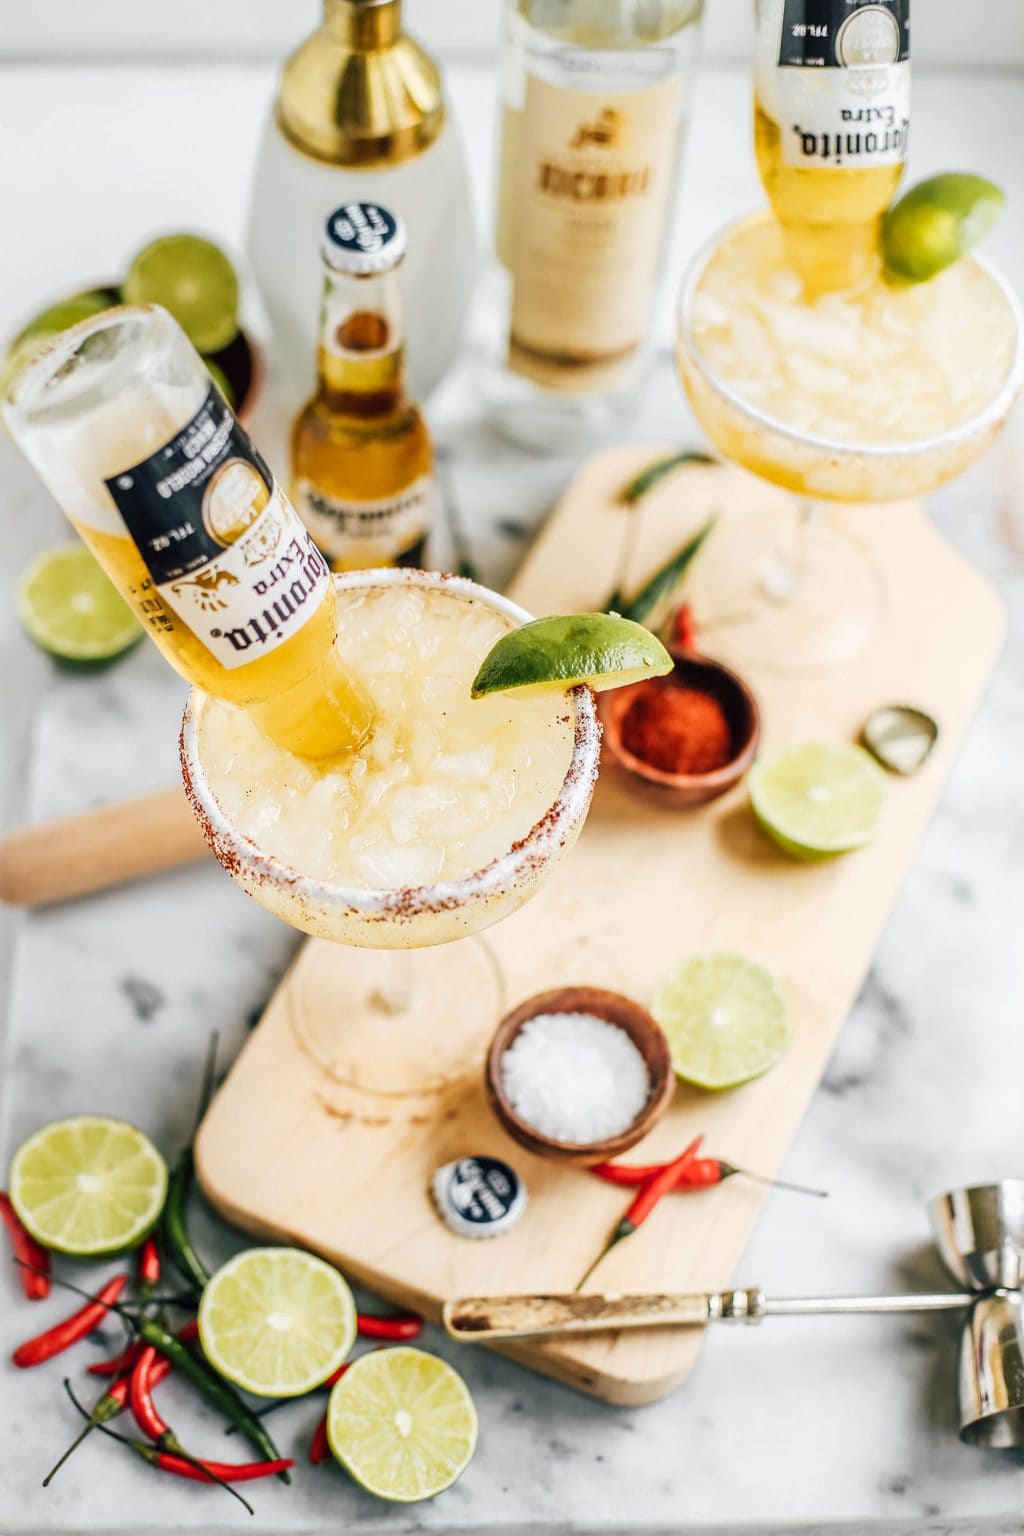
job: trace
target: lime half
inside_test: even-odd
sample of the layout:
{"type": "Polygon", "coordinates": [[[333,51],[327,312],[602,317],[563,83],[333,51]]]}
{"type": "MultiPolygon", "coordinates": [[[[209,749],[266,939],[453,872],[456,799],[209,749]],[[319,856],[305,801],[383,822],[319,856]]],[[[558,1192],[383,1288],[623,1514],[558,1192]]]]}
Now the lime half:
{"type": "Polygon", "coordinates": [[[864,749],[848,743],[810,742],[776,750],[757,761],[748,776],[748,786],[753,810],[765,832],[790,856],[807,861],[827,858],[860,848],[870,842],[879,831],[888,792],[883,773],[864,749]]]}
{"type": "Polygon", "coordinates": [[[681,1079],[704,1089],[721,1090],[737,1086],[768,1071],[785,1053],[792,1037],[787,1002],[776,978],[768,970],[738,954],[717,953],[687,960],[665,978],[652,1001],[652,1013],[668,1038],[674,1070],[681,1079]]]}
{"type": "Polygon", "coordinates": [[[616,614],[586,613],[533,620],[505,636],[497,642],[483,661],[472,686],[473,698],[510,690],[563,691],[582,682],[599,692],[670,672],[674,663],[662,643],[642,625],[616,614]]]}
{"type": "Polygon", "coordinates": [[[161,305],[173,315],[200,352],[216,352],[228,344],[238,332],[239,283],[229,258],[212,242],[191,234],[162,237],[144,248],[134,259],[122,286],[123,296],[128,303],[149,303],[161,305]]]}
{"type": "Polygon", "coordinates": [[[41,336],[44,340],[111,307],[113,301],[109,293],[97,290],[75,295],[51,305],[39,313],[22,329],[17,338],[18,343],[32,337],[41,336]]]}
{"type": "Polygon", "coordinates": [[[61,661],[94,665],[115,659],[136,644],[143,632],[133,613],[85,545],[74,543],[41,553],[28,565],[18,584],[15,598],[17,614],[27,634],[40,648],[61,661]]]}
{"type": "Polygon", "coordinates": [[[886,212],[882,224],[882,250],[887,269],[896,275],[913,282],[927,281],[966,255],[996,223],[1006,198],[1000,188],[983,177],[964,173],[948,173],[917,183],[886,212]]]}
{"type": "Polygon", "coordinates": [[[198,1313],[199,1332],[203,1350],[214,1369],[241,1388],[260,1396],[289,1397],[301,1395],[322,1384],[345,1360],[356,1338],[356,1310],[351,1291],[343,1276],[329,1264],[300,1248],[268,1247],[243,1251],[216,1272],[204,1289],[198,1313]]]}
{"type": "Polygon", "coordinates": [[[167,1190],[167,1168],[160,1154],[143,1132],[123,1121],[101,1117],[77,1117],[44,1126],[16,1151],[10,1171],[10,1199],[25,1227],[46,1248],[78,1257],[98,1258],[134,1247],[148,1235],[161,1213],[167,1190]]]}
{"type": "Polygon", "coordinates": [[[357,1483],[375,1496],[397,1502],[413,1502],[436,1496],[454,1483],[471,1460],[477,1441],[477,1417],[469,1391],[460,1375],[442,1359],[412,1347],[393,1347],[359,1357],[333,1388],[327,1410],[328,1439],[333,1453],[357,1483]]]}

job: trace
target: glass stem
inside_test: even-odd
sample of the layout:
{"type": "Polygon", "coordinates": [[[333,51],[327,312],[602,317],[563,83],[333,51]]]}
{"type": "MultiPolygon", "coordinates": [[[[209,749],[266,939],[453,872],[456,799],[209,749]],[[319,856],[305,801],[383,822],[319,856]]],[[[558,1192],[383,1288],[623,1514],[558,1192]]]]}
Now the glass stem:
{"type": "Polygon", "coordinates": [[[372,993],[372,1004],[382,1012],[393,1017],[408,1012],[415,994],[415,968],[413,952],[405,948],[390,952],[384,976],[372,993]]]}
{"type": "Polygon", "coordinates": [[[760,576],[760,587],[765,596],[775,603],[784,604],[794,601],[805,587],[808,569],[808,536],[811,528],[827,517],[828,509],[822,503],[807,499],[800,499],[794,529],[784,545],[780,545],[764,559],[760,576]]]}

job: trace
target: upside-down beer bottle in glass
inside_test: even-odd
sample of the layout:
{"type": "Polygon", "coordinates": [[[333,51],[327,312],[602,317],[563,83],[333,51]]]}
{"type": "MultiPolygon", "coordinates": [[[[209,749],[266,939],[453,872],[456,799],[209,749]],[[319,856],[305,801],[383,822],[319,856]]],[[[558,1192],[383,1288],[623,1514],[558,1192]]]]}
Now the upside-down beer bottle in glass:
{"type": "Polygon", "coordinates": [[[327,565],[177,322],[158,306],[126,306],[104,312],[62,334],[17,375],[2,406],[11,433],[162,652],[181,675],[211,694],[247,708],[268,737],[300,755],[322,759],[351,751],[373,723],[369,703],[335,650],[336,600],[327,565]]]}
{"type": "Polygon", "coordinates": [[[877,261],[878,222],[896,192],[907,157],[910,122],[910,0],[755,0],[754,107],[756,157],[760,176],[778,219],[786,226],[791,259],[813,291],[852,286],[872,271],[877,261]]]}

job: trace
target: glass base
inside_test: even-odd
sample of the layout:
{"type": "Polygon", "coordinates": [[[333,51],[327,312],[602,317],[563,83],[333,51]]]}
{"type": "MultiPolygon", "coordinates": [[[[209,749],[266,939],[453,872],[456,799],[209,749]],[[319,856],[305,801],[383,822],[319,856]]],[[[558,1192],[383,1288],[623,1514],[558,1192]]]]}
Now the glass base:
{"type": "Polygon", "coordinates": [[[504,983],[494,955],[485,940],[476,935],[431,948],[390,950],[346,947],[336,966],[307,968],[305,976],[300,970],[290,1005],[290,1025],[302,1050],[332,1082],[353,1090],[391,1098],[440,1094],[468,1075],[482,1073],[485,1047],[504,1009],[504,983]]]}
{"type": "Polygon", "coordinates": [[[688,596],[693,605],[701,646],[713,655],[781,674],[803,675],[826,671],[851,662],[868,648],[877,632],[885,600],[882,573],[866,548],[831,517],[828,508],[795,499],[781,512],[724,516],[693,567],[688,596]]]}

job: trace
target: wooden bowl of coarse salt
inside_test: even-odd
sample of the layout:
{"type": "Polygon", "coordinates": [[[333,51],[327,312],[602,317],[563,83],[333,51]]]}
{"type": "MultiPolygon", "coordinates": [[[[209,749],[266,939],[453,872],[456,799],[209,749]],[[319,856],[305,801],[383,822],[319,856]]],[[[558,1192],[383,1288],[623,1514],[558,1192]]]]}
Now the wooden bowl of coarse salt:
{"type": "Polygon", "coordinates": [[[485,1068],[486,1089],[494,1112],[508,1134],[530,1152],[542,1157],[583,1164],[608,1160],[631,1148],[647,1134],[668,1108],[675,1083],[667,1037],[647,1010],[624,995],[593,987],[563,987],[533,996],[504,1017],[493,1036],[485,1068]]]}

